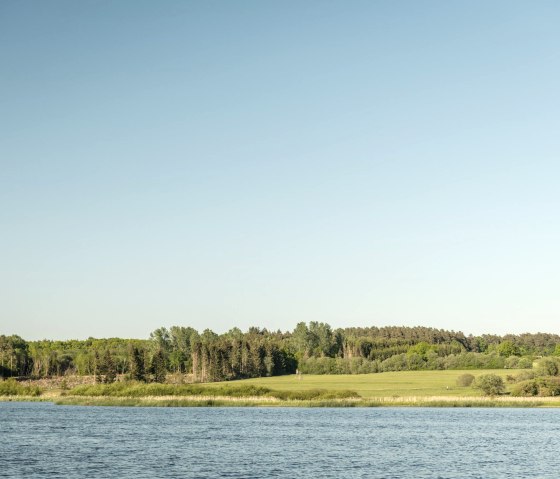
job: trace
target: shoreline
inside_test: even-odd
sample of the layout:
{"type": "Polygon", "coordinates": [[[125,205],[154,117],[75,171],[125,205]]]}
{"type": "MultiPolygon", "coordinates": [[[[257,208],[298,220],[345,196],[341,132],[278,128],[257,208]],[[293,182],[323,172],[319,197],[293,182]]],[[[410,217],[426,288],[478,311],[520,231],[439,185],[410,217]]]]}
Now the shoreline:
{"type": "Polygon", "coordinates": [[[134,407],[305,407],[339,408],[344,407],[364,408],[371,407],[428,407],[453,408],[462,407],[491,408],[555,408],[560,407],[560,398],[550,397],[476,397],[454,396],[400,397],[356,398],[334,399],[300,400],[285,400],[272,397],[266,397],[196,396],[167,396],[121,397],[80,396],[47,394],[43,396],[6,396],[0,397],[0,402],[50,402],[56,405],[134,407]]]}

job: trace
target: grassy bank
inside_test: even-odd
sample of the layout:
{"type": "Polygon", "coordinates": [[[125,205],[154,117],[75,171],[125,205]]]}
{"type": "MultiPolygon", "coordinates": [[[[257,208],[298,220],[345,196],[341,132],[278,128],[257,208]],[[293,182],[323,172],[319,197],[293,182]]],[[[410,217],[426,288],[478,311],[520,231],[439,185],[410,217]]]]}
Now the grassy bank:
{"type": "MultiPolygon", "coordinates": [[[[357,392],[362,398],[383,398],[396,396],[403,397],[415,397],[419,398],[449,396],[476,397],[481,395],[480,391],[469,387],[461,387],[456,385],[457,378],[461,375],[467,373],[477,376],[484,374],[496,374],[505,379],[508,374],[517,374],[522,370],[455,370],[433,371],[407,371],[357,375],[302,375],[300,379],[295,375],[260,378],[229,382],[230,385],[250,385],[282,391],[297,390],[324,389],[333,391],[350,390],[357,392]]],[[[208,384],[209,387],[217,386],[222,383],[208,384]]]]}
{"type": "Polygon", "coordinates": [[[283,400],[281,401],[300,400],[360,399],[360,397],[356,392],[348,390],[307,389],[303,390],[273,390],[267,387],[248,384],[240,384],[218,383],[214,385],[202,384],[177,385],[161,384],[147,384],[135,382],[123,382],[106,385],[102,384],[76,387],[65,395],[81,397],[130,398],[165,397],[189,397],[193,398],[208,397],[213,398],[217,397],[228,398],[232,400],[249,398],[283,400]]]}
{"type": "Polygon", "coordinates": [[[396,407],[560,407],[560,397],[513,397],[509,395],[511,384],[506,395],[491,397],[483,396],[480,390],[456,385],[456,379],[467,371],[475,376],[492,373],[505,378],[508,374],[517,373],[510,370],[465,371],[418,371],[396,372],[362,375],[343,375],[329,376],[323,375],[285,376],[234,381],[226,383],[192,384],[149,384],[133,382],[120,382],[108,385],[97,384],[77,386],[68,391],[63,390],[43,392],[40,396],[24,395],[3,396],[5,400],[49,400],[59,404],[74,405],[186,407],[217,406],[250,407],[396,407]]]}

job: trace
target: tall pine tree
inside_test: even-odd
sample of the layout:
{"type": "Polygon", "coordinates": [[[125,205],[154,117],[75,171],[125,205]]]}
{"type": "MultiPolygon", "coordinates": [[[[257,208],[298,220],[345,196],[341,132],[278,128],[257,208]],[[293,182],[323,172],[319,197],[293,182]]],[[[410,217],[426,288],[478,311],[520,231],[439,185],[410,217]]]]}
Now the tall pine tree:
{"type": "Polygon", "coordinates": [[[159,348],[154,354],[152,358],[151,368],[151,372],[154,382],[160,383],[164,383],[166,379],[166,375],[167,371],[165,361],[165,357],[163,351],[159,348]]]}
{"type": "Polygon", "coordinates": [[[145,368],[144,357],[143,351],[136,347],[131,345],[129,351],[130,362],[129,371],[129,375],[130,379],[145,382],[146,380],[145,368]]]}

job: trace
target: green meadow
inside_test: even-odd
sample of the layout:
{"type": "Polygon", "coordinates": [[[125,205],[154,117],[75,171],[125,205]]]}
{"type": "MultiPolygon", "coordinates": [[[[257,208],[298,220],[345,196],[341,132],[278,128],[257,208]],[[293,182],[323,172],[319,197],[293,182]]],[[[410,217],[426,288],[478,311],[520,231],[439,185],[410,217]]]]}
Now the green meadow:
{"type": "MultiPolygon", "coordinates": [[[[456,381],[459,376],[466,373],[476,376],[484,374],[497,374],[505,379],[507,375],[518,374],[521,370],[464,370],[426,371],[407,371],[357,375],[291,375],[232,381],[227,383],[233,385],[252,385],[266,387],[278,391],[323,389],[336,391],[341,390],[349,390],[357,392],[362,398],[399,397],[466,396],[481,396],[481,392],[471,387],[463,387],[457,386],[456,381]]],[[[219,387],[220,382],[207,385],[219,387]]]]}
{"type": "Polygon", "coordinates": [[[357,375],[292,375],[202,384],[166,384],[133,382],[117,382],[110,384],[98,384],[78,386],[69,390],[52,390],[33,398],[23,386],[19,386],[16,394],[5,396],[3,400],[50,400],[58,404],[75,405],[194,407],[206,406],[265,407],[275,406],[294,407],[360,407],[399,406],[454,407],[560,407],[560,397],[514,397],[509,394],[512,386],[506,379],[508,375],[520,374],[521,370],[499,370],[407,371],[357,375]],[[503,378],[507,386],[505,393],[497,396],[484,395],[481,391],[470,386],[459,386],[456,379],[463,374],[471,374],[476,377],[487,374],[495,374],[503,378]]]}

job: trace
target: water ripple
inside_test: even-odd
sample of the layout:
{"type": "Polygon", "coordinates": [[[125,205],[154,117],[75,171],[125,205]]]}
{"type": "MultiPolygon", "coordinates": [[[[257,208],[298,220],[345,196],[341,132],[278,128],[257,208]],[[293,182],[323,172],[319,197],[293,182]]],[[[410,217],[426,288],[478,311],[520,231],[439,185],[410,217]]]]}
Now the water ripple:
{"type": "Polygon", "coordinates": [[[478,409],[386,408],[364,409],[214,408],[128,408],[56,406],[46,403],[0,403],[0,476],[7,478],[99,478],[116,477],[124,479],[165,478],[307,478],[370,478],[389,479],[528,478],[557,479],[560,460],[557,452],[560,448],[560,409],[478,409]]]}

